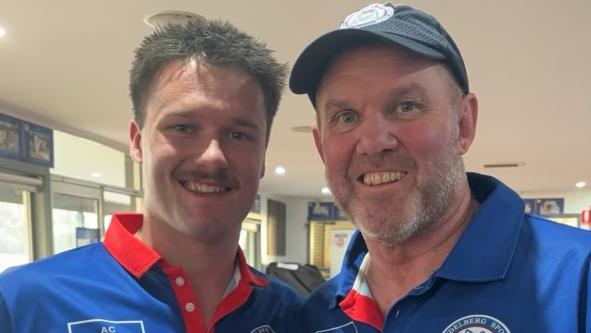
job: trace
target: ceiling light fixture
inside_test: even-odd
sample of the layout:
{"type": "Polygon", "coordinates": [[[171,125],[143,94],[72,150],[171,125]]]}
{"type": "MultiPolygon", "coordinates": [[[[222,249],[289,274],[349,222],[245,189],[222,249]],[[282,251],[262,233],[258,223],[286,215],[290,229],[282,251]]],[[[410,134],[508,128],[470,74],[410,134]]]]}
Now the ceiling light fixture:
{"type": "Polygon", "coordinates": [[[103,175],[101,173],[97,172],[93,172],[92,171],[91,176],[95,178],[99,178],[103,175]]]}
{"type": "Polygon", "coordinates": [[[154,14],[146,15],[143,20],[145,24],[152,28],[156,28],[158,26],[165,26],[171,24],[183,25],[192,20],[206,20],[203,16],[193,13],[184,11],[164,11],[154,14]]]}
{"type": "Polygon", "coordinates": [[[6,35],[6,31],[1,27],[0,28],[0,37],[4,37],[2,36],[6,35]]]}
{"type": "Polygon", "coordinates": [[[525,163],[521,162],[512,162],[508,163],[498,163],[484,164],[484,168],[511,168],[524,166],[525,163]]]}
{"type": "Polygon", "coordinates": [[[274,174],[280,175],[284,175],[286,173],[286,169],[282,166],[277,166],[274,171],[276,173],[274,174]]]}
{"type": "Polygon", "coordinates": [[[322,194],[329,195],[331,194],[331,192],[329,188],[325,186],[325,187],[322,188],[321,191],[322,194]]]}
{"type": "Polygon", "coordinates": [[[307,125],[305,126],[295,126],[290,128],[291,131],[298,133],[311,133],[312,131],[311,126],[307,125]]]}
{"type": "Polygon", "coordinates": [[[578,182],[574,185],[578,188],[582,188],[586,186],[587,185],[585,181],[580,181],[578,182]]]}

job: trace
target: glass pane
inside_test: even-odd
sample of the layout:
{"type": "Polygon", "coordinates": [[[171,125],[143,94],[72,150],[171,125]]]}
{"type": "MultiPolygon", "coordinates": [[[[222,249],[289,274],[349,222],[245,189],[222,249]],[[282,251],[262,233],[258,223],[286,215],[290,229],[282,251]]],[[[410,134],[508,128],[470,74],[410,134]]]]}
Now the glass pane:
{"type": "Polygon", "coordinates": [[[53,231],[54,253],[57,253],[90,243],[94,241],[98,241],[98,227],[97,204],[97,200],[55,193],[53,197],[53,208],[52,212],[53,222],[53,231]]]}
{"type": "Polygon", "coordinates": [[[0,272],[9,267],[24,264],[31,261],[30,245],[29,225],[27,212],[29,208],[25,206],[24,199],[28,193],[14,188],[8,185],[0,183],[0,272]]]}
{"type": "Polygon", "coordinates": [[[104,203],[104,229],[107,230],[110,223],[112,214],[118,212],[133,212],[134,210],[132,203],[132,197],[129,195],[113,192],[104,191],[103,195],[104,203]]]}
{"type": "Polygon", "coordinates": [[[248,223],[243,223],[243,228],[241,230],[239,240],[239,244],[245,256],[247,262],[251,267],[256,267],[257,263],[256,256],[257,253],[256,248],[256,231],[251,231],[248,227],[244,227],[248,223]]]}

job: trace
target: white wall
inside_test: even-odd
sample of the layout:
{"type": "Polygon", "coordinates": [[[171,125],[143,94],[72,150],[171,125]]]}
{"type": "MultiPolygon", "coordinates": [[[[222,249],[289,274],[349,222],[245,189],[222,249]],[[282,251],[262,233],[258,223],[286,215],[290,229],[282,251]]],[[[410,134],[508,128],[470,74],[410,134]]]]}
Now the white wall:
{"type": "Polygon", "coordinates": [[[54,130],[54,168],[50,169],[51,173],[68,177],[121,187],[125,187],[125,154],[121,152],[96,142],[62,132],[54,130]],[[100,173],[100,177],[94,177],[91,175],[94,171],[100,173]]]}

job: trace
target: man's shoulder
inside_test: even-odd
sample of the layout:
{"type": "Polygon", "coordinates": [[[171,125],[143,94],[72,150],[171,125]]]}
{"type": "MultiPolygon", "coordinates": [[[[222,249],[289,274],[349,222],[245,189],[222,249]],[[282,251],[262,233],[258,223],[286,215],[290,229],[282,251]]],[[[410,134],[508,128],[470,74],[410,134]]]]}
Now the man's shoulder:
{"type": "Polygon", "coordinates": [[[101,243],[95,243],[89,245],[67,251],[57,254],[26,264],[9,268],[0,274],[0,291],[5,291],[9,289],[15,289],[15,286],[22,286],[49,285],[56,277],[67,275],[74,273],[89,273],[87,268],[92,265],[96,265],[101,258],[108,254],[101,243]]]}
{"type": "Polygon", "coordinates": [[[587,253],[591,252],[591,231],[585,230],[569,226],[538,216],[525,214],[525,229],[536,243],[539,243],[541,246],[555,248],[555,250],[569,251],[582,251],[587,253]]]}
{"type": "Polygon", "coordinates": [[[327,307],[336,299],[340,279],[342,275],[338,274],[331,278],[316,288],[312,293],[306,300],[305,304],[306,308],[327,307]]]}
{"type": "Polygon", "coordinates": [[[277,302],[283,302],[288,304],[303,303],[303,297],[298,293],[290,286],[284,282],[274,277],[261,272],[254,268],[249,267],[250,271],[255,275],[269,282],[262,288],[258,288],[258,292],[266,296],[271,297],[277,302]]]}
{"type": "Polygon", "coordinates": [[[522,226],[516,250],[516,257],[519,263],[520,269],[524,269],[531,265],[538,267],[538,270],[542,269],[547,273],[554,271],[558,272],[566,270],[583,274],[587,270],[590,263],[591,255],[591,232],[589,231],[565,225],[540,217],[526,214],[524,223],[522,226]]]}

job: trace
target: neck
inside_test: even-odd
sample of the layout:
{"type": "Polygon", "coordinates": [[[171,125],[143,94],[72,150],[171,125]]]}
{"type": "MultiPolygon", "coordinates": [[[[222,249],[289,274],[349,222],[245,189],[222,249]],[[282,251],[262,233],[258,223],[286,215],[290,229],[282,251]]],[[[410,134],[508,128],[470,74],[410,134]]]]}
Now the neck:
{"type": "Polygon", "coordinates": [[[238,248],[238,233],[211,241],[198,240],[180,232],[173,228],[167,223],[163,221],[157,221],[146,216],[141,230],[136,236],[160,254],[169,264],[181,267],[189,282],[194,294],[206,327],[208,326],[217,306],[221,301],[226,288],[234,273],[236,256],[238,248]]]}
{"type": "Polygon", "coordinates": [[[392,245],[372,240],[366,240],[368,250],[371,255],[371,262],[368,270],[367,281],[374,297],[383,315],[385,315],[391,306],[410,291],[428,279],[434,271],[440,267],[449,254],[471,219],[478,206],[477,202],[471,198],[468,184],[461,193],[455,203],[442,218],[433,222],[429,228],[420,234],[400,244],[392,245]]]}

